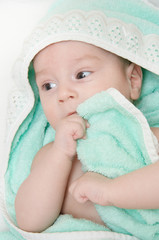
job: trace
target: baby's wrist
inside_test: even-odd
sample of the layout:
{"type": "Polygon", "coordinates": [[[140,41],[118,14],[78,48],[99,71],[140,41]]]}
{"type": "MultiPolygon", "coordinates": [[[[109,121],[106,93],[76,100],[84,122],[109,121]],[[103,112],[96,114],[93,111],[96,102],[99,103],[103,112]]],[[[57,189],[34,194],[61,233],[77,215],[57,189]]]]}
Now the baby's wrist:
{"type": "Polygon", "coordinates": [[[103,205],[106,206],[114,206],[113,201],[113,193],[112,195],[113,191],[113,187],[112,189],[113,183],[113,179],[106,178],[106,184],[103,190],[105,192],[104,196],[103,200],[104,198],[104,201],[103,205]]]}
{"type": "Polygon", "coordinates": [[[59,155],[60,154],[62,156],[66,159],[71,160],[69,161],[73,161],[74,158],[76,154],[76,151],[71,150],[73,151],[71,151],[67,148],[63,147],[62,144],[57,144],[59,143],[55,141],[52,146],[53,150],[57,152],[56,153],[59,155]]]}

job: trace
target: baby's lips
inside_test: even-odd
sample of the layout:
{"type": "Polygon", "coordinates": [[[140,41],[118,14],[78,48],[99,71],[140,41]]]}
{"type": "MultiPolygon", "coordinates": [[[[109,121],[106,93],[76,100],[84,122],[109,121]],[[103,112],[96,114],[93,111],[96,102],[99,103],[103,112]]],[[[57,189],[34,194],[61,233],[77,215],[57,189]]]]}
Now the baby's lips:
{"type": "Polygon", "coordinates": [[[78,114],[77,113],[76,111],[72,112],[71,112],[66,115],[69,116],[70,116],[74,114],[78,114]]]}

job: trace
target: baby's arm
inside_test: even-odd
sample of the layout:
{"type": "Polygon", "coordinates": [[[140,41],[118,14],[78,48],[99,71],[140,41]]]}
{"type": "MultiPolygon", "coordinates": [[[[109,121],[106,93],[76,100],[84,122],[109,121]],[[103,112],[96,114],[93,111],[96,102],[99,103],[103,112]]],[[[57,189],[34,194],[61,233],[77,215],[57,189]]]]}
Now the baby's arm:
{"type": "MultiPolygon", "coordinates": [[[[108,206],[112,205],[120,208],[135,209],[155,209],[159,208],[159,160],[158,162],[132,172],[114,179],[109,179],[99,174],[89,172],[85,174],[71,185],[70,191],[77,201],[82,203],[88,200],[98,204],[108,206]]],[[[159,128],[151,129],[159,140],[159,128]]]]}
{"type": "Polygon", "coordinates": [[[56,219],[60,213],[63,202],[65,191],[67,184],[68,179],[72,166],[72,161],[76,153],[76,139],[84,137],[86,124],[84,120],[76,114],[75,114],[62,120],[56,130],[56,134],[54,143],[51,143],[42,148],[37,154],[32,165],[31,172],[27,179],[23,182],[18,191],[15,202],[15,206],[17,222],[20,228],[27,231],[40,232],[44,230],[52,224],[56,219]]]}

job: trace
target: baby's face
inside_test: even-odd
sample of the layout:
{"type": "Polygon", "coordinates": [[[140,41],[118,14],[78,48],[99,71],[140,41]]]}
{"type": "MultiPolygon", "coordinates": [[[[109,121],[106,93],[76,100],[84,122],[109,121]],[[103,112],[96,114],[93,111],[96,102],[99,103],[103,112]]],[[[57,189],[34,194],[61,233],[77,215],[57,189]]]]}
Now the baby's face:
{"type": "Polygon", "coordinates": [[[104,50],[89,44],[75,41],[69,41],[67,42],[62,42],[50,45],[37,54],[34,60],[34,67],[36,76],[36,80],[39,90],[40,98],[46,116],[51,125],[56,129],[56,125],[59,120],[75,112],[79,104],[100,91],[106,90],[111,87],[118,89],[126,97],[130,100],[130,84],[127,77],[127,68],[124,62],[117,56],[104,50]]]}

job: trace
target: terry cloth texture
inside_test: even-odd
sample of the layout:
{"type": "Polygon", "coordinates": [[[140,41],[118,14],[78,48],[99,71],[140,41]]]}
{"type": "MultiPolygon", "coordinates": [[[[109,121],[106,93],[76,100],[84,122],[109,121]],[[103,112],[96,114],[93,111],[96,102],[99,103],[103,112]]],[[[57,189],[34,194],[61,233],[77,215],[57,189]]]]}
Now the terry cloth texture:
{"type": "MultiPolygon", "coordinates": [[[[15,85],[9,97],[6,144],[6,158],[3,165],[0,170],[0,208],[2,213],[9,225],[10,229],[8,236],[13,235],[12,240],[15,235],[17,240],[26,239],[31,240],[36,239],[40,240],[61,239],[60,231],[64,228],[65,234],[62,239],[76,240],[80,235],[82,240],[87,239],[103,239],[122,239],[126,240],[134,238],[129,236],[120,234],[114,235],[113,231],[108,233],[107,229],[88,221],[84,228],[81,220],[71,218],[71,216],[61,216],[53,227],[56,233],[51,233],[51,227],[49,230],[49,234],[43,233],[37,235],[19,230],[16,226],[14,203],[16,194],[20,185],[29,174],[31,165],[34,157],[38,150],[48,142],[53,141],[55,132],[50,126],[43,112],[39,98],[38,91],[35,82],[34,70],[32,66],[32,60],[37,53],[49,44],[66,40],[74,40],[86,42],[110,51],[142,66],[144,75],[142,91],[140,99],[134,103],[143,113],[150,125],[154,127],[159,127],[159,107],[158,109],[159,96],[159,10],[148,5],[142,0],[99,0],[82,0],[78,1],[70,0],[58,0],[53,3],[46,17],[44,17],[24,44],[24,48],[21,55],[15,65],[13,80],[15,85]],[[78,231],[79,235],[73,234],[74,231],[78,231]],[[100,238],[101,230],[104,235],[100,238]],[[72,229],[70,228],[70,220],[72,229]],[[80,231],[86,231],[85,233],[80,231]]],[[[112,228],[117,232],[128,232],[131,236],[130,229],[121,231],[121,225],[119,228],[112,224],[112,228]]],[[[0,233],[0,240],[6,240],[6,233],[0,233]]],[[[139,145],[139,149],[143,146],[139,145]]]]}
{"type": "MultiPolygon", "coordinates": [[[[154,137],[144,116],[139,110],[115,89],[110,89],[106,91],[99,93],[87,100],[78,107],[77,111],[83,118],[87,119],[90,124],[90,126],[87,131],[87,140],[78,139],[78,145],[77,149],[78,157],[82,163],[84,171],[90,171],[99,173],[110,178],[114,178],[138,169],[159,160],[158,149],[156,145],[155,147],[154,137]]],[[[144,240],[155,239],[159,239],[159,224],[158,222],[159,210],[134,210],[122,209],[114,207],[108,207],[96,205],[96,208],[103,221],[114,231],[127,234],[132,235],[144,240]]]]}

